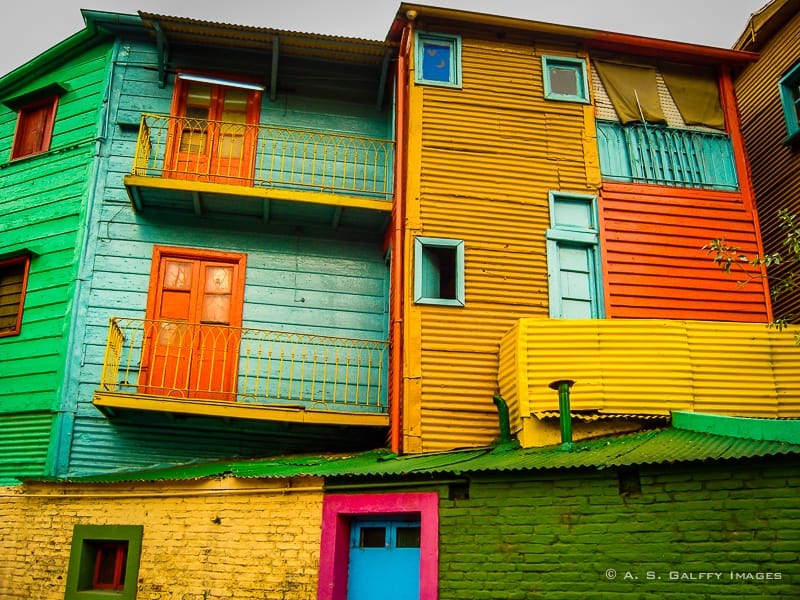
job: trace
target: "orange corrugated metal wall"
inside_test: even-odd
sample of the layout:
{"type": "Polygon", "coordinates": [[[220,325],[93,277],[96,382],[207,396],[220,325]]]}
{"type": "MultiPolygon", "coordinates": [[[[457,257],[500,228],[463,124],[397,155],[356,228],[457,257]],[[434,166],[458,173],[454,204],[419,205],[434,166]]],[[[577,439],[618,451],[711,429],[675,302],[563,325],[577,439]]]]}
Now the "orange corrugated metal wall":
{"type": "MultiPolygon", "coordinates": [[[[578,55],[575,47],[555,47],[525,39],[485,37],[462,30],[463,90],[411,85],[412,127],[410,145],[407,252],[411,250],[415,235],[461,239],[465,241],[466,307],[415,306],[409,297],[406,328],[405,449],[411,453],[490,443],[498,435],[497,414],[491,399],[497,388],[498,345],[501,338],[521,316],[548,316],[548,300],[545,231],[549,225],[548,192],[554,190],[597,194],[596,143],[584,144],[587,131],[594,135],[592,108],[581,104],[543,101],[541,54],[578,55]]],[[[413,264],[407,265],[407,289],[413,288],[413,264]]]]}
{"type": "Polygon", "coordinates": [[[763,279],[757,278],[742,287],[738,282],[749,278],[735,268],[732,275],[724,275],[702,247],[714,238],[724,238],[750,256],[758,251],[753,213],[744,207],[739,194],[651,186],[650,195],[642,193],[642,187],[606,184],[602,193],[607,310],[607,317],[691,319],[749,322],[766,322],[768,293],[763,279]]]}

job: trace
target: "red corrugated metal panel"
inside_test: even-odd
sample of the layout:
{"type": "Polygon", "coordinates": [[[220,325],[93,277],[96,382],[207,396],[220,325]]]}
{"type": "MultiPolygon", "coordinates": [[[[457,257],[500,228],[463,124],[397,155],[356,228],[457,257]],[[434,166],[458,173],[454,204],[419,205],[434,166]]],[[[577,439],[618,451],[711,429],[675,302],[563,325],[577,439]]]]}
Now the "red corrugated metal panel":
{"type": "Polygon", "coordinates": [[[606,185],[602,193],[605,261],[607,266],[605,286],[607,291],[609,317],[691,319],[751,322],[767,321],[767,291],[762,280],[757,279],[742,287],[737,281],[747,278],[743,273],[724,274],[702,247],[715,238],[724,238],[746,253],[755,254],[757,246],[753,214],[741,205],[739,195],[671,188],[657,188],[656,193],[645,195],[645,186],[606,185]]]}

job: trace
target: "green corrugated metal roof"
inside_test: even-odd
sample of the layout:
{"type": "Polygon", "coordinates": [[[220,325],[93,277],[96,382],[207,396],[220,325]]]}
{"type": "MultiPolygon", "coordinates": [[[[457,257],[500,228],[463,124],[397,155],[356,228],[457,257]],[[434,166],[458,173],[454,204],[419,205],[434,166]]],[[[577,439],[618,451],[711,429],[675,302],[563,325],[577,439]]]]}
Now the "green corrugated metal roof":
{"type": "Polygon", "coordinates": [[[667,428],[634,434],[575,443],[567,450],[560,445],[525,449],[511,446],[400,456],[381,450],[352,455],[285,456],[266,459],[230,461],[72,479],[76,482],[114,482],[180,480],[226,476],[272,478],[283,478],[303,476],[332,477],[381,477],[427,475],[435,476],[493,472],[514,472],[580,468],[601,469],[629,466],[737,459],[800,454],[800,443],[749,439],[674,428],[667,428]]]}

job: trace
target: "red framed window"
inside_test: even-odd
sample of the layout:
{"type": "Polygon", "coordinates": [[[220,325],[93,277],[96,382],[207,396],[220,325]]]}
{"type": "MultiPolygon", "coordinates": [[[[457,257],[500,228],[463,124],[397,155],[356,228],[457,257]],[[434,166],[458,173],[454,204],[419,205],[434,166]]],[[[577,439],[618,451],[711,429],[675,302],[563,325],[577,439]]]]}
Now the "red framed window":
{"type": "Polygon", "coordinates": [[[24,255],[0,261],[0,337],[16,335],[20,333],[27,280],[30,262],[30,256],[24,255]]]}
{"type": "Polygon", "coordinates": [[[96,543],[96,550],[94,570],[91,589],[103,589],[120,590],[124,589],[128,547],[128,541],[110,541],[96,543]]]}
{"type": "Polygon", "coordinates": [[[50,147],[54,123],[58,100],[58,96],[51,96],[29,103],[19,107],[15,135],[11,155],[12,160],[36,154],[47,151],[50,147]]]}

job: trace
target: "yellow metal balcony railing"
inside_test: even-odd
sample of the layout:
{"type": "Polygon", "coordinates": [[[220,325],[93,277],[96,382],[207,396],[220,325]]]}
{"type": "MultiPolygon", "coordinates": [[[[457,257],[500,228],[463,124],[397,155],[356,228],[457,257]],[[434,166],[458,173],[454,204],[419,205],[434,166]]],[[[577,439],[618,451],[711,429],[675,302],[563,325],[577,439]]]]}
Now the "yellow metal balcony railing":
{"type": "Polygon", "coordinates": [[[558,394],[548,387],[552,381],[568,379],[576,381],[571,391],[571,410],[577,414],[602,416],[669,415],[672,410],[749,417],[782,418],[800,418],[800,352],[791,333],[767,328],[766,324],[636,319],[561,320],[525,318],[519,320],[501,341],[498,380],[501,393],[508,403],[513,430],[526,430],[526,420],[558,414],[558,394]]]}
{"type": "Polygon", "coordinates": [[[391,198],[394,146],[390,140],[299,129],[143,114],[131,173],[136,176],[159,177],[194,181],[317,191],[386,198],[391,198]]]}
{"type": "Polygon", "coordinates": [[[177,321],[111,318],[99,391],[154,397],[217,401],[261,405],[275,405],[334,411],[386,413],[387,343],[382,342],[213,325],[195,325],[177,321]]]}

